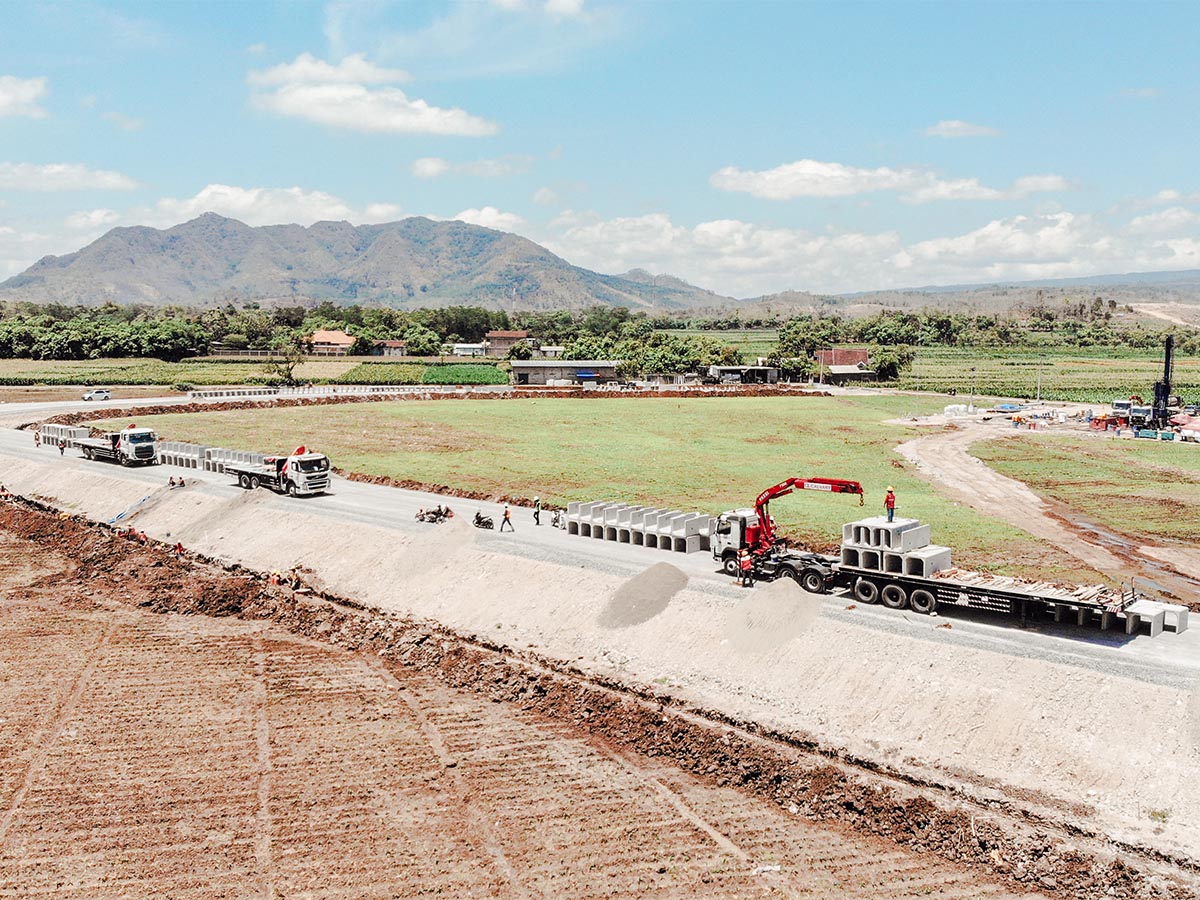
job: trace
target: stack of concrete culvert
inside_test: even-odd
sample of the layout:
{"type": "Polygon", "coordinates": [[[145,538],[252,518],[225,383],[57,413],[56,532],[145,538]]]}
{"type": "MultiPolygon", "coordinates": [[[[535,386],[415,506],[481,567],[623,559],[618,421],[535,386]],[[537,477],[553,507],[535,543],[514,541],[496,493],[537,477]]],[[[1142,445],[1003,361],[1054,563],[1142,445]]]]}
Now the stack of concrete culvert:
{"type": "Polygon", "coordinates": [[[884,517],[872,517],[843,525],[841,564],[891,574],[930,577],[938,571],[951,567],[951,548],[930,544],[931,527],[913,519],[897,519],[889,523],[884,517]]]}
{"type": "Polygon", "coordinates": [[[208,448],[204,446],[184,442],[172,441],[159,441],[159,456],[164,464],[199,469],[204,467],[205,452],[208,448]]]}
{"type": "Polygon", "coordinates": [[[64,441],[71,447],[76,447],[75,440],[89,437],[90,433],[89,429],[85,427],[53,424],[45,424],[40,427],[43,447],[56,447],[60,439],[64,441]]]}
{"type": "Polygon", "coordinates": [[[565,519],[565,527],[569,534],[683,553],[697,552],[710,549],[710,540],[713,529],[714,517],[704,513],[643,507],[620,503],[600,501],[584,503],[569,502],[565,519]]]}

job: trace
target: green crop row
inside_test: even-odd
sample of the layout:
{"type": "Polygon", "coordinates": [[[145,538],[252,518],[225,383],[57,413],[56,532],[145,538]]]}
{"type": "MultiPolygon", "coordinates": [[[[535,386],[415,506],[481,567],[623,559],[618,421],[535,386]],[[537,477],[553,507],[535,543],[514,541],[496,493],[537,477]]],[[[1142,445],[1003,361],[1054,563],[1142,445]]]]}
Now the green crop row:
{"type": "Polygon", "coordinates": [[[422,378],[422,384],[488,385],[501,385],[510,383],[507,374],[495,367],[467,364],[446,364],[448,365],[431,366],[427,368],[422,378]]]}

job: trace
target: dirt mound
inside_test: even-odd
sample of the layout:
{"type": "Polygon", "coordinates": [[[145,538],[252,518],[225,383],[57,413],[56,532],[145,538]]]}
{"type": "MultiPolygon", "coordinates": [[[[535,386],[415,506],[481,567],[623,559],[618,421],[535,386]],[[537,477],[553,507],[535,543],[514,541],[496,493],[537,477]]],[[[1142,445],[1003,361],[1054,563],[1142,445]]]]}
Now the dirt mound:
{"type": "Polygon", "coordinates": [[[597,624],[604,628],[623,628],[648,622],[666,609],[672,598],[688,584],[688,576],[675,566],[661,561],[625,582],[608,600],[597,619],[597,624]]]}
{"type": "Polygon", "coordinates": [[[727,639],[737,652],[744,654],[760,654],[781,647],[804,633],[820,616],[822,602],[819,596],[806,593],[791,578],[781,578],[768,584],[761,585],[743,597],[729,615],[726,628],[727,639]]]}

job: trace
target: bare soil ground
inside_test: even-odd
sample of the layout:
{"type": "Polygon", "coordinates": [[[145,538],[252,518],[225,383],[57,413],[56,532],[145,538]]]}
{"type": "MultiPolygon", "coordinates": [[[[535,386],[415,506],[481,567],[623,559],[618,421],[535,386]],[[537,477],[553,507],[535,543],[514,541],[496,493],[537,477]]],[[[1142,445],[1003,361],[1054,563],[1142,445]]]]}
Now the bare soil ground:
{"type": "MultiPolygon", "coordinates": [[[[169,608],[232,611],[237,603],[264,590],[257,579],[194,568],[163,553],[36,513],[13,517],[10,509],[0,533],[0,897],[125,898],[316,897],[666,897],[1009,898],[1033,896],[978,871],[835,823],[816,823],[760,798],[610,742],[585,725],[545,718],[527,702],[499,702],[475,685],[468,691],[374,653],[355,653],[301,637],[270,622],[149,611],[169,608]],[[37,542],[15,537],[14,521],[37,542]]],[[[1031,876],[1053,886],[1050,867],[1031,876]]]]}

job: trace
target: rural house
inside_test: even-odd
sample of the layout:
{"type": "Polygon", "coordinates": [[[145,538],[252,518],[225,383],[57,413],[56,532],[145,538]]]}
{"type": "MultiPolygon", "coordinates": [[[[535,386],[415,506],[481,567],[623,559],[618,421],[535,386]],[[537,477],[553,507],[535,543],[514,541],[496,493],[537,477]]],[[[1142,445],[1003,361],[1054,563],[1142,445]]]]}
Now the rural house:
{"type": "Polygon", "coordinates": [[[374,342],[372,346],[372,355],[381,356],[407,356],[407,342],[404,340],[380,340],[374,342]]]}
{"type": "Polygon", "coordinates": [[[504,358],[512,347],[519,342],[529,340],[529,332],[524,330],[495,330],[487,332],[485,339],[485,344],[488,356],[504,358]]]}
{"type": "Polygon", "coordinates": [[[312,348],[312,355],[321,356],[342,356],[347,355],[355,341],[354,336],[338,330],[318,330],[309,338],[312,348]]]}

